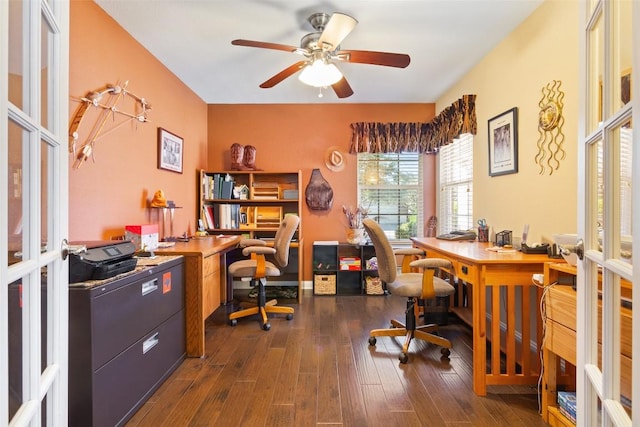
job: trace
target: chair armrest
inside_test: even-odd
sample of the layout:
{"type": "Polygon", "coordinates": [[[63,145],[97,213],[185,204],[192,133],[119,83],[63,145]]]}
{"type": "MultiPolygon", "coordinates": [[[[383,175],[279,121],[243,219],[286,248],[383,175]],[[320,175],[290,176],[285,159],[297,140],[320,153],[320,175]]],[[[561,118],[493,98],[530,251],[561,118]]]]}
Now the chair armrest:
{"type": "Polygon", "coordinates": [[[247,247],[245,247],[242,251],[243,255],[247,256],[252,254],[263,255],[271,254],[272,255],[276,253],[276,252],[275,248],[271,247],[263,246],[251,246],[247,247]]]}
{"type": "Polygon", "coordinates": [[[452,266],[451,261],[439,258],[424,258],[418,260],[412,261],[410,264],[411,267],[422,268],[429,268],[433,269],[438,268],[451,268],[452,266]]]}
{"type": "Polygon", "coordinates": [[[267,242],[263,240],[259,239],[255,239],[247,238],[246,239],[242,239],[239,243],[239,248],[243,248],[251,246],[266,246],[267,242]]]}
{"type": "Polygon", "coordinates": [[[397,255],[402,255],[406,256],[408,255],[423,256],[425,255],[425,251],[423,249],[412,247],[408,248],[402,248],[394,250],[394,254],[397,255]]]}

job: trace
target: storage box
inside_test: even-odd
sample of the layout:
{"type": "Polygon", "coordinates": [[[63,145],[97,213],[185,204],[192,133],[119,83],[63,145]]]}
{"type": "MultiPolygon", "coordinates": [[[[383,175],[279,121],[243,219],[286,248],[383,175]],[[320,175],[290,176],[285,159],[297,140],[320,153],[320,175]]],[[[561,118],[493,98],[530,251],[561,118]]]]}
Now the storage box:
{"type": "Polygon", "coordinates": [[[367,295],[384,295],[385,293],[382,280],[378,277],[370,276],[366,276],[365,281],[365,291],[367,295]]]}
{"type": "Polygon", "coordinates": [[[127,225],[125,228],[125,238],[134,242],[137,251],[147,251],[156,250],[158,247],[158,224],[145,224],[141,225],[127,225]]]}
{"type": "Polygon", "coordinates": [[[361,269],[361,259],[357,257],[340,257],[339,262],[339,270],[360,271],[361,269]]]}
{"type": "Polygon", "coordinates": [[[336,295],[336,275],[334,274],[327,275],[315,274],[314,277],[314,295],[336,295]]]}

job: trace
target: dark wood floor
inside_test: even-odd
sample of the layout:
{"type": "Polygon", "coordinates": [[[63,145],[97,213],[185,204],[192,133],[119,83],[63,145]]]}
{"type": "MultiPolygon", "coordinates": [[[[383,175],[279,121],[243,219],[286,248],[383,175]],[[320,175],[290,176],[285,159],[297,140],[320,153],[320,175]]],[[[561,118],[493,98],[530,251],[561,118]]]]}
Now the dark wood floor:
{"type": "Polygon", "coordinates": [[[296,309],[294,319],[288,322],[282,314],[272,317],[270,331],[262,331],[257,318],[240,319],[236,327],[227,326],[226,313],[231,307],[221,307],[207,321],[206,358],[186,359],[129,422],[128,426],[406,426],[546,426],[538,413],[538,400],[535,387],[489,387],[487,397],[477,397],[472,390],[472,339],[469,328],[451,317],[448,325],[441,327],[440,333],[453,342],[450,360],[441,360],[440,348],[418,341],[412,342],[409,364],[399,364],[400,339],[381,337],[374,348],[368,345],[368,331],[373,328],[388,327],[391,316],[402,320],[405,299],[389,296],[316,296],[304,295],[302,305],[292,304],[296,309]]]}

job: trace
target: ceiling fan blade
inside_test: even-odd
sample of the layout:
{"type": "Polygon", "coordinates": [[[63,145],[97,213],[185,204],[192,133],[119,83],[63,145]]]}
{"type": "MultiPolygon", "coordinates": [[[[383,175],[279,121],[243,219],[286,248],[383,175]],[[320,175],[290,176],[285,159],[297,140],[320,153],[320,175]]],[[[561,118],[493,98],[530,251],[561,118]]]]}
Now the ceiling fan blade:
{"type": "Polygon", "coordinates": [[[275,43],[265,42],[240,39],[236,39],[231,42],[232,45],[241,46],[261,48],[280,50],[290,52],[295,52],[298,48],[298,47],[286,45],[275,43]]]}
{"type": "Polygon", "coordinates": [[[410,55],[395,53],[371,51],[355,50],[342,50],[336,53],[336,59],[354,63],[359,63],[404,68],[408,66],[410,62],[410,55]]]}
{"type": "Polygon", "coordinates": [[[348,82],[347,82],[345,77],[342,77],[338,82],[332,85],[332,87],[338,98],[346,98],[350,96],[354,93],[351,87],[348,82]]]}
{"type": "Polygon", "coordinates": [[[275,75],[261,84],[260,85],[261,88],[270,88],[274,86],[302,69],[305,65],[307,61],[299,61],[294,64],[286,68],[275,75]]]}
{"type": "Polygon", "coordinates": [[[338,48],[339,45],[354,28],[358,22],[356,19],[348,15],[340,13],[334,13],[325,27],[317,43],[318,46],[325,50],[333,51],[338,48]]]}

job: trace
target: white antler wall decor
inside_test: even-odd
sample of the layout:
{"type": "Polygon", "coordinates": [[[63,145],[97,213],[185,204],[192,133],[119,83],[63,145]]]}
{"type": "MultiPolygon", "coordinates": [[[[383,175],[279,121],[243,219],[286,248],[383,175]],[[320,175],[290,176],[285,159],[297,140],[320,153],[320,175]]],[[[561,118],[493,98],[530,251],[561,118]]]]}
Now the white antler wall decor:
{"type": "Polygon", "coordinates": [[[103,88],[88,92],[85,97],[80,98],[81,103],[75,113],[69,129],[69,150],[73,155],[75,159],[73,167],[78,169],[90,156],[95,163],[94,148],[96,142],[110,132],[131,121],[135,121],[143,123],[149,122],[148,115],[152,105],[143,98],[138,96],[127,90],[128,80],[123,83],[108,84],[103,88]],[[80,126],[90,107],[98,109],[99,114],[88,136],[78,150],[79,132],[80,126]],[[134,101],[133,112],[128,112],[121,106],[128,97],[134,101]],[[126,118],[105,129],[110,115],[115,123],[117,115],[126,118]]]}

